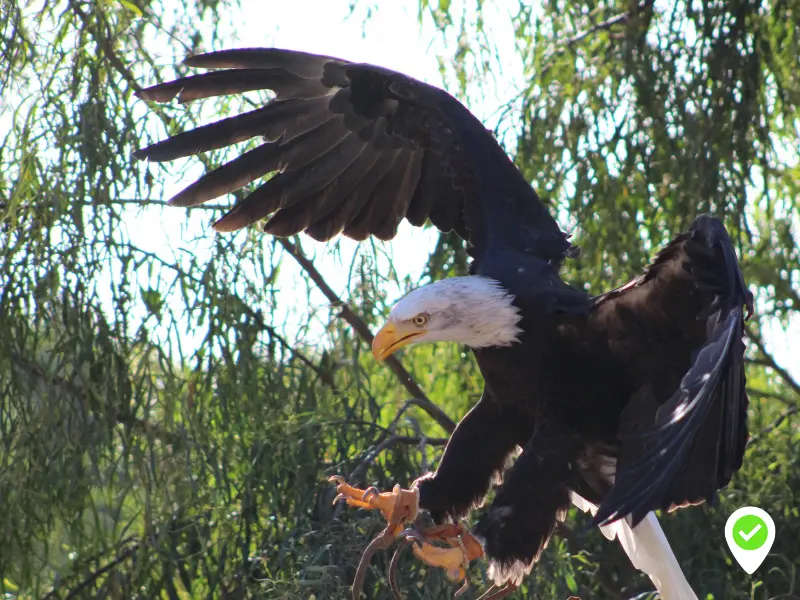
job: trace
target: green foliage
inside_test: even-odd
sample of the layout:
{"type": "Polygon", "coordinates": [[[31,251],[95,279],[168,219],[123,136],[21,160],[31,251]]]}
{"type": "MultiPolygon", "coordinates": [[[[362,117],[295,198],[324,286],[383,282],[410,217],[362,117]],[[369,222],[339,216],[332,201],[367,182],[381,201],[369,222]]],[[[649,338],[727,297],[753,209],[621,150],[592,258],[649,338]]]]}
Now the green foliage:
{"type": "MultiPolygon", "coordinates": [[[[383,487],[407,483],[436,464],[445,431],[431,419],[392,372],[374,362],[365,343],[280,244],[252,232],[226,237],[205,235],[208,212],[192,212],[185,231],[202,232],[195,241],[167,235],[172,222],[177,232],[185,215],[161,208],[164,184],[176,175],[131,160],[131,151],[145,141],[239,107],[230,99],[207,103],[204,116],[184,108],[144,106],[131,93],[155,74],[172,76],[163,64],[217,41],[214,32],[227,23],[231,3],[220,0],[176,4],[131,0],[112,2],[21,3],[10,1],[0,7],[0,88],[0,592],[10,598],[251,597],[255,598],[344,598],[365,544],[382,526],[377,516],[332,505],[331,474],[383,487]],[[147,236],[131,225],[145,216],[147,236]]],[[[744,599],[798,596],[800,553],[799,383],[771,354],[770,332],[796,323],[800,302],[798,197],[800,174],[800,4],[782,0],[649,4],[558,1],[520,6],[510,17],[525,76],[497,131],[512,131],[517,163],[585,250],[565,274],[572,281],[602,291],[639,272],[653,252],[701,211],[715,211],[735,234],[747,280],[757,293],[758,313],[748,326],[752,439],[741,471],[715,507],[693,508],[662,517],[668,537],[691,582],[710,597],[744,599]],[[761,506],[772,515],[779,530],[771,556],[752,578],[735,566],[723,543],[724,522],[732,510],[745,504],[761,506]]],[[[571,514],[517,597],[627,598],[652,588],[616,545],[583,528],[586,516],[571,514]]],[[[490,3],[419,2],[420,18],[453,44],[452,61],[441,60],[442,71],[465,99],[490,78],[495,52],[486,16],[490,3]]],[[[406,353],[402,361],[431,401],[457,420],[477,398],[483,383],[470,355],[456,346],[435,346],[406,353]]],[[[346,301],[369,327],[379,323],[396,291],[419,283],[397,280],[377,246],[365,244],[348,268],[346,301]]],[[[453,591],[441,573],[428,571],[406,553],[398,577],[409,599],[438,598],[453,591]]],[[[449,233],[440,237],[422,279],[465,273],[467,259],[462,243],[449,233]]],[[[390,556],[378,556],[367,577],[368,598],[390,598],[385,572],[390,556]]],[[[486,565],[476,564],[472,580],[483,581],[486,565]]]]}

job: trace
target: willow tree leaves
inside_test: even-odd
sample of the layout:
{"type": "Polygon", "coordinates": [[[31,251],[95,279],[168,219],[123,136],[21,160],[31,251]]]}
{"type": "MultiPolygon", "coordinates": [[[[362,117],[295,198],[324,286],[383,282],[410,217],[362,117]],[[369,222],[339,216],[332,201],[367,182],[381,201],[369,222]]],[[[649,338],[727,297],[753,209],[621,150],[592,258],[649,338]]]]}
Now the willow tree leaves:
{"type": "MultiPolygon", "coordinates": [[[[418,282],[398,280],[378,247],[367,245],[346,264],[349,294],[329,300],[281,245],[252,231],[229,237],[205,235],[217,208],[186,213],[162,207],[171,181],[203,172],[189,160],[170,173],[131,159],[136,146],[241,107],[236,99],[213,100],[201,107],[147,106],[132,97],[137,87],[181,72],[179,60],[192,51],[227,45],[217,32],[241,28],[233,2],[12,2],[0,10],[0,244],[0,593],[21,598],[237,597],[338,599],[345,596],[362,548],[382,525],[376,516],[332,506],[331,473],[382,486],[406,483],[435,465],[446,432],[410,398],[409,388],[373,360],[363,339],[341,316],[344,301],[363,324],[375,326],[398,291],[418,282]]],[[[468,102],[492,86],[499,54],[496,27],[509,25],[523,76],[491,126],[585,252],[568,269],[569,279],[600,292],[640,271],[654,250],[703,210],[720,214],[735,234],[746,276],[759,300],[748,349],[752,439],[743,470],[713,509],[697,508],[664,518],[669,537],[692,583],[717,598],[764,598],[797,593],[800,475],[797,467],[799,376],[774,353],[777,333],[796,324],[800,290],[798,234],[800,4],[781,0],[624,4],[585,2],[520,3],[504,13],[483,2],[419,2],[420,22],[440,32],[452,52],[439,58],[444,81],[468,102]],[[774,516],[779,532],[772,555],[752,580],[738,571],[722,549],[723,524],[730,510],[744,504],[760,505],[774,516]]],[[[622,598],[650,589],[617,547],[581,527],[583,516],[571,516],[518,596],[622,598]]],[[[453,345],[408,352],[403,361],[431,401],[456,420],[476,398],[482,383],[469,353],[453,345]]],[[[437,598],[453,591],[442,574],[423,568],[409,556],[403,558],[399,582],[410,598],[437,598]]],[[[468,256],[455,235],[442,235],[433,249],[423,279],[464,273],[468,256]]],[[[390,598],[385,576],[389,555],[376,558],[365,587],[371,598],[390,598]]],[[[203,168],[226,159],[212,152],[203,168]]],[[[472,578],[481,582],[485,566],[477,565],[472,578]]]]}

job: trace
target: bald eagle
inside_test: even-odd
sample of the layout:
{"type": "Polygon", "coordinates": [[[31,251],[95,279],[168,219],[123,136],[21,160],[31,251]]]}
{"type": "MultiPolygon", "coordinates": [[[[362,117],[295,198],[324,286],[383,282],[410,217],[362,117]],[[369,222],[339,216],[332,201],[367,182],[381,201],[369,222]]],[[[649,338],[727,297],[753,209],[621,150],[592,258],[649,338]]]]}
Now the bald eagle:
{"type": "Polygon", "coordinates": [[[265,218],[264,232],[283,237],[304,231],[318,241],[341,234],[354,239],[393,239],[403,218],[418,227],[429,221],[441,231],[454,231],[469,244],[470,275],[437,281],[411,292],[394,307],[374,340],[373,353],[380,361],[407,345],[439,341],[456,342],[471,347],[486,384],[482,395],[453,432],[435,472],[423,475],[407,490],[366,494],[340,481],[339,490],[351,505],[383,509],[396,533],[423,508],[439,523],[455,523],[482,505],[494,482],[503,482],[471,532],[488,560],[493,583],[512,589],[533,566],[571,503],[593,513],[592,523],[620,539],[634,564],[649,574],[666,599],[694,598],[652,512],[712,501],[740,467],[747,437],[743,323],[753,306],[727,232],[719,220],[703,215],[659,252],[644,273],[617,289],[594,297],[563,282],[559,269],[577,250],[490,132],[457,100],[444,91],[390,70],[329,57],[278,49],[239,49],[192,56],[184,64],[214,70],[149,87],[136,93],[144,100],[183,102],[262,89],[274,91],[275,98],[254,110],[188,131],[137,151],[137,159],[167,161],[262,137],[264,142],[201,178],[169,200],[173,206],[190,207],[234,191],[267,174],[275,173],[212,225],[219,233],[238,230],[265,218]],[[507,472],[503,469],[514,452],[520,453],[507,472]]]}

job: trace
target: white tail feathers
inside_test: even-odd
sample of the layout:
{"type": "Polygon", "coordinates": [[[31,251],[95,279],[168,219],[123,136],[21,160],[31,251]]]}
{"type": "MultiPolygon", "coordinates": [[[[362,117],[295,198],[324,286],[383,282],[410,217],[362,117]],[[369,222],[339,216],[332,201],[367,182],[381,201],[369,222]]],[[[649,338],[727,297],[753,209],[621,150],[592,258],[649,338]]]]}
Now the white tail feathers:
{"type": "MultiPolygon", "coordinates": [[[[634,566],[649,576],[663,600],[697,600],[697,597],[686,579],[668,542],[655,514],[651,511],[635,528],[631,527],[628,519],[620,519],[608,525],[600,527],[602,533],[610,540],[617,538],[634,566]]],[[[585,512],[595,515],[598,507],[573,492],[571,498],[574,505],[585,512]]]]}

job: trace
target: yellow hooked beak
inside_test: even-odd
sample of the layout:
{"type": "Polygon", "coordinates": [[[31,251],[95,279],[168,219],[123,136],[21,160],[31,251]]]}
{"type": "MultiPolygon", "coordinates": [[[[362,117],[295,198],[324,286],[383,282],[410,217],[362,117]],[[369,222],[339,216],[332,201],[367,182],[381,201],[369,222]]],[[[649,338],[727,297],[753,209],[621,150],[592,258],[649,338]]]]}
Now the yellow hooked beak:
{"type": "Polygon", "coordinates": [[[379,361],[383,361],[399,349],[412,343],[414,339],[426,333],[427,329],[418,327],[410,323],[386,323],[378,332],[375,336],[372,345],[373,356],[379,361]]]}

